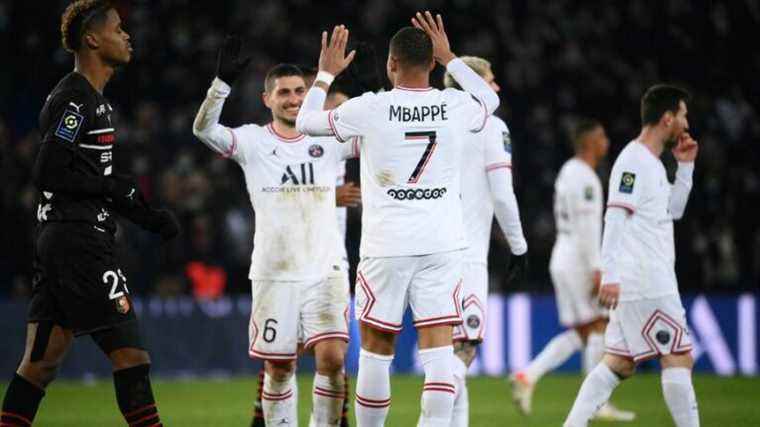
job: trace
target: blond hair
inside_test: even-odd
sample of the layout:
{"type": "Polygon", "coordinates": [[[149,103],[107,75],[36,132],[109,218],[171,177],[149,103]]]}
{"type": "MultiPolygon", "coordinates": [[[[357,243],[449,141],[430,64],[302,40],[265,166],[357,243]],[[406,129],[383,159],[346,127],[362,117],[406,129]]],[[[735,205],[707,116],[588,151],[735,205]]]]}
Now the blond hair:
{"type": "MultiPolygon", "coordinates": [[[[483,78],[491,69],[491,62],[483,58],[474,56],[463,56],[459,57],[463,62],[479,75],[483,78]]],[[[448,88],[454,88],[461,89],[449,72],[447,71],[444,76],[444,86],[448,88]]]]}

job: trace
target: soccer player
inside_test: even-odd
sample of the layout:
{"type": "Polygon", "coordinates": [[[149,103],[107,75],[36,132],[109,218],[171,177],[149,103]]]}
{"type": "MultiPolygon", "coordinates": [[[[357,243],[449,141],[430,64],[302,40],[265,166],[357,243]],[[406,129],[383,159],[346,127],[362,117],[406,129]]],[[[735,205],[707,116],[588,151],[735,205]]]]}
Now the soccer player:
{"type": "Polygon", "coordinates": [[[676,280],[673,222],[683,216],[692,184],[692,175],[699,144],[688,134],[687,105],[689,94],[680,88],[667,85],[655,85],[647,90],[641,100],[642,129],[638,137],[626,145],[614,163],[609,182],[609,192],[602,248],[602,283],[599,293],[600,302],[611,311],[605,335],[605,354],[602,360],[586,377],[564,425],[570,427],[585,426],[596,410],[604,404],[622,380],[631,376],[639,362],[650,359],[659,359],[662,369],[661,377],[663,396],[677,427],[699,426],[697,403],[691,379],[692,357],[690,353],[692,345],[676,280]],[[671,150],[678,163],[674,184],[670,184],[660,156],[664,150],[671,150]]]}
{"type": "MultiPolygon", "coordinates": [[[[512,149],[509,130],[504,122],[496,116],[490,116],[483,131],[476,134],[468,133],[468,153],[463,157],[462,176],[462,200],[465,229],[470,245],[464,254],[462,296],[463,324],[454,329],[454,352],[457,357],[454,361],[454,375],[457,387],[451,427],[466,427],[469,423],[469,402],[466,384],[466,373],[474,358],[485,333],[488,286],[488,268],[487,264],[492,222],[495,215],[511,249],[512,257],[508,274],[510,282],[522,276],[527,266],[527,243],[524,236],[519,215],[519,209],[512,185],[511,161],[512,149]]],[[[495,82],[490,62],[482,58],[467,56],[460,59],[485,80],[496,93],[501,89],[495,82]]],[[[451,88],[460,88],[449,72],[444,75],[444,86],[451,88]]]]}
{"type": "Polygon", "coordinates": [[[26,348],[20,364],[5,393],[0,420],[1,426],[31,426],[46,388],[53,380],[75,336],[89,335],[111,362],[118,405],[127,423],[134,426],[162,426],[152,392],[149,375],[150,359],[140,339],[137,321],[127,285],[126,275],[116,254],[114,212],[167,239],[179,232],[177,222],[168,211],[152,209],[145,204],[133,179],[113,174],[113,150],[119,136],[112,119],[113,109],[102,93],[116,69],[128,63],[132,55],[129,35],[123,30],[119,13],[105,0],[79,0],[70,4],[63,13],[61,26],[62,44],[75,58],[74,70],[63,78],[51,92],[40,114],[41,147],[33,170],[34,182],[40,193],[34,263],[35,276],[28,316],[26,348]]]}
{"type": "MultiPolygon", "coordinates": [[[[523,414],[530,414],[534,387],[543,375],[561,365],[575,352],[583,349],[583,370],[587,373],[600,361],[604,351],[604,329],[607,323],[607,313],[596,298],[601,278],[601,260],[600,256],[602,231],[603,195],[602,185],[595,169],[608,151],[609,142],[602,124],[595,120],[581,120],[574,130],[572,138],[575,155],[563,165],[555,181],[554,210],[557,235],[551,257],[549,268],[555,290],[560,322],[567,330],[553,338],[527,368],[510,377],[514,402],[523,414]]],[[[632,413],[620,410],[606,402],[595,415],[595,419],[630,421],[636,416],[632,413]]]]}
{"type": "Polygon", "coordinates": [[[348,338],[347,324],[348,284],[340,258],[340,243],[335,210],[335,184],[340,162],[356,155],[357,146],[353,143],[341,145],[333,137],[315,138],[300,134],[295,128],[295,120],[306,91],[301,71],[295,66],[281,63],[267,73],[262,100],[272,113],[273,121],[265,126],[249,124],[230,129],[218,123],[225,100],[231,90],[231,86],[250,60],[240,58],[241,40],[230,36],[219,51],[217,74],[193,124],[193,133],[213,150],[236,161],[243,170],[256,217],[256,228],[250,275],[253,293],[250,332],[249,356],[266,361],[262,406],[267,425],[297,425],[297,406],[292,388],[299,336],[303,337],[304,348],[314,350],[317,370],[314,380],[312,426],[338,426],[344,396],[343,365],[348,338]]]}
{"type": "Polygon", "coordinates": [[[500,100],[490,86],[451,52],[441,17],[426,12],[411,19],[415,27],[402,28],[392,37],[386,69],[395,89],[377,94],[370,92],[349,100],[333,111],[321,111],[329,84],[353,59],[354,53],[344,54],[349,32],[342,26],[336,26],[330,39],[323,33],[318,75],[305,100],[297,119],[297,129],[311,135],[333,135],[342,141],[361,136],[362,227],[361,258],[357,274],[356,314],[361,324],[361,346],[355,408],[358,426],[383,426],[390,404],[389,368],[393,358],[395,336],[401,329],[402,316],[407,305],[411,306],[419,337],[419,357],[426,373],[421,401],[423,426],[446,426],[450,425],[455,391],[453,372],[452,325],[461,324],[460,297],[462,249],[466,247],[460,198],[460,171],[466,132],[482,130],[500,100]],[[445,65],[465,92],[453,89],[441,91],[429,87],[429,74],[437,62],[445,65]]]}

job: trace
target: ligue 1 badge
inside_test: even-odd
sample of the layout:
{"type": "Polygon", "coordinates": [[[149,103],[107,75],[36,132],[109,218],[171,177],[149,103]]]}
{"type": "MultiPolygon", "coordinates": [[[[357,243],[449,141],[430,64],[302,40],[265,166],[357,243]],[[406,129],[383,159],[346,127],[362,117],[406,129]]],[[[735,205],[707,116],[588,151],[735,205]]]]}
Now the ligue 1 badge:
{"type": "Polygon", "coordinates": [[[314,144],[310,146],[308,151],[310,156],[316,158],[322,157],[324,153],[324,150],[322,146],[318,144],[314,144]]]}

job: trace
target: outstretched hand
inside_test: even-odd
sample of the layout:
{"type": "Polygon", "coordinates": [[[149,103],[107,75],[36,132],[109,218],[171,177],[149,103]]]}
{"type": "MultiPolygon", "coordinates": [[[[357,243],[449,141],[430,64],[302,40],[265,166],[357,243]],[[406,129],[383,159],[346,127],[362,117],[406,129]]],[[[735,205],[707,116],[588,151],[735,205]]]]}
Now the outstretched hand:
{"type": "Polygon", "coordinates": [[[412,25],[417,28],[425,31],[431,39],[433,47],[433,56],[436,61],[445,67],[450,61],[456,57],[451,50],[448,38],[445,31],[441,15],[437,13],[435,20],[428,10],[424,14],[417,12],[416,16],[411,18],[412,25]]]}
{"type": "Polygon", "coordinates": [[[349,35],[349,31],[344,25],[334,26],[332,34],[328,40],[327,30],[322,32],[321,49],[318,65],[319,71],[323,71],[336,76],[346,69],[354,58],[356,51],[352,50],[347,56],[345,53],[349,35]]]}
{"type": "Polygon", "coordinates": [[[252,60],[252,57],[240,58],[240,53],[242,45],[242,41],[239,36],[229,35],[225,38],[223,46],[219,49],[217,61],[217,66],[216,73],[217,77],[231,86],[252,60]]]}

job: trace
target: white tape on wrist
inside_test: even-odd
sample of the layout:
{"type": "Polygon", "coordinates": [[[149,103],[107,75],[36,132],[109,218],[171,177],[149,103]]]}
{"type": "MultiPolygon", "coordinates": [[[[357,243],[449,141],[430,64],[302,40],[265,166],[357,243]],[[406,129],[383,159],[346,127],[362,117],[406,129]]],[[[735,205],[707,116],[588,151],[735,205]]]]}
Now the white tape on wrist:
{"type": "Polygon", "coordinates": [[[328,72],[324,71],[319,71],[315,77],[315,81],[320,81],[326,83],[328,86],[331,85],[335,78],[335,76],[328,72]]]}

